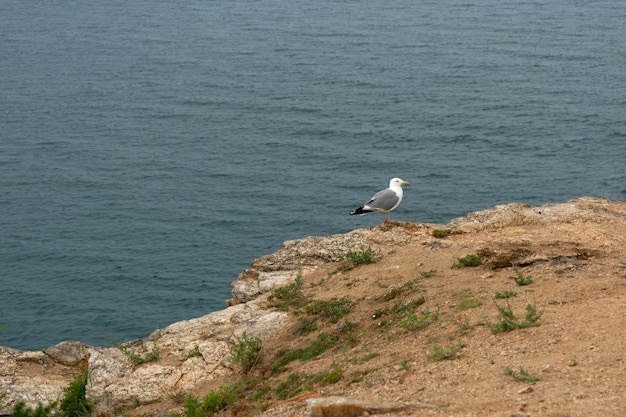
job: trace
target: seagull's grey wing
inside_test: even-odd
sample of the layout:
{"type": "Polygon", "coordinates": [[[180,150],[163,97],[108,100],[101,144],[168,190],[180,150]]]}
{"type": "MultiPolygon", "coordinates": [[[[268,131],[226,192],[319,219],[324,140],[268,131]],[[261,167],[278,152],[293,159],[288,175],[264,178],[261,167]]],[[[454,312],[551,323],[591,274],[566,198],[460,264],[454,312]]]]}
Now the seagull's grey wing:
{"type": "Polygon", "coordinates": [[[391,209],[399,202],[399,197],[393,190],[389,189],[385,189],[375,194],[364,206],[371,210],[382,211],[386,211],[391,209]]]}

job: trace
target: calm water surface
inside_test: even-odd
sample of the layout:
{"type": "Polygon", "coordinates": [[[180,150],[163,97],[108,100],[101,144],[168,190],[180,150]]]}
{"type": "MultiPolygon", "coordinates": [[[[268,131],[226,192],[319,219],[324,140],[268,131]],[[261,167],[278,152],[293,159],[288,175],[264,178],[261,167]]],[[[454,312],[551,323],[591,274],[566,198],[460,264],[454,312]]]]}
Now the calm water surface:
{"type": "Polygon", "coordinates": [[[278,249],[285,240],[338,233],[378,224],[382,217],[351,217],[347,214],[395,176],[411,181],[394,219],[443,223],[470,212],[509,202],[544,204],[588,195],[622,199],[626,198],[626,3],[622,1],[440,1],[264,1],[101,1],[95,4],[77,1],[30,2],[6,0],[0,4],[0,324],[9,326],[0,335],[0,345],[36,350],[69,339],[107,347],[107,335],[120,342],[147,336],[154,329],[221,309],[230,294],[230,282],[255,258],[278,249]]]}

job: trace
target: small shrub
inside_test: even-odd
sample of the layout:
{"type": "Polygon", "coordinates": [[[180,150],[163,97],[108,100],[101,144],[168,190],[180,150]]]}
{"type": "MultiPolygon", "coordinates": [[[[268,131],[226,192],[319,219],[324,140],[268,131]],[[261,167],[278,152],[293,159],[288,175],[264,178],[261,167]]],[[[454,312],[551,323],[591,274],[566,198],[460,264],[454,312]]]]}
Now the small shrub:
{"type": "Polygon", "coordinates": [[[523,276],[523,274],[516,267],[515,270],[517,277],[515,278],[514,279],[517,285],[521,286],[528,285],[533,283],[533,280],[532,276],[523,276]]]}
{"type": "Polygon", "coordinates": [[[210,412],[204,408],[204,404],[197,398],[191,395],[189,395],[186,400],[184,406],[184,417],[205,417],[213,413],[212,411],[210,412]]]}
{"type": "Polygon", "coordinates": [[[513,297],[514,297],[518,294],[516,292],[510,291],[505,291],[504,293],[496,292],[494,296],[495,299],[507,299],[513,297]]]}
{"type": "Polygon", "coordinates": [[[235,384],[224,385],[216,391],[211,392],[200,401],[199,399],[191,395],[187,397],[184,407],[184,417],[206,417],[218,413],[237,401],[244,388],[244,383],[233,383],[235,384]]]}
{"type": "Polygon", "coordinates": [[[508,332],[519,328],[518,325],[517,318],[513,312],[510,305],[507,304],[506,308],[496,305],[499,313],[499,320],[496,324],[489,323],[488,325],[492,332],[493,333],[508,332]]]}
{"type": "Polygon", "coordinates": [[[528,371],[520,367],[519,371],[516,371],[510,368],[506,368],[504,372],[506,375],[512,377],[515,381],[520,382],[531,384],[538,382],[541,379],[535,375],[531,375],[528,371]]]}
{"type": "Polygon", "coordinates": [[[452,268],[473,267],[474,267],[478,266],[482,264],[482,259],[478,256],[474,254],[470,254],[462,258],[459,258],[457,263],[452,264],[452,268]]]}
{"type": "Polygon", "coordinates": [[[203,398],[202,405],[204,409],[210,413],[216,413],[224,409],[229,405],[234,404],[238,399],[244,387],[243,383],[234,383],[232,384],[224,385],[218,390],[210,393],[203,398]]]}
{"type": "Polygon", "coordinates": [[[226,408],[229,404],[227,399],[222,392],[218,391],[214,391],[205,396],[202,401],[202,410],[207,412],[211,414],[216,413],[226,408]]]}
{"type": "Polygon", "coordinates": [[[88,373],[84,372],[83,374],[76,376],[74,380],[64,390],[64,396],[60,403],[61,417],[87,417],[91,414],[92,404],[86,398],[86,387],[88,380],[88,373]]]}
{"type": "Polygon", "coordinates": [[[455,346],[446,349],[438,345],[435,341],[431,341],[431,346],[432,354],[425,354],[429,360],[435,361],[439,361],[455,359],[459,357],[459,353],[464,346],[461,342],[455,346]]]}
{"type": "Polygon", "coordinates": [[[244,332],[242,336],[239,340],[229,342],[231,354],[230,361],[233,363],[241,366],[244,374],[247,374],[262,358],[261,354],[262,344],[260,337],[250,337],[244,332]]]}
{"type": "Polygon", "coordinates": [[[452,231],[451,229],[434,229],[432,232],[432,236],[436,238],[444,238],[448,236],[452,231]]]}
{"type": "Polygon", "coordinates": [[[525,327],[535,327],[540,325],[538,321],[542,314],[537,312],[536,307],[530,304],[529,303],[526,307],[525,321],[522,323],[525,324],[525,327]]]}
{"type": "Polygon", "coordinates": [[[536,309],[533,305],[529,304],[526,307],[526,312],[525,319],[522,321],[518,320],[517,316],[513,312],[510,305],[507,304],[507,308],[501,307],[496,304],[496,306],[499,312],[499,321],[496,323],[489,323],[487,324],[493,334],[531,327],[535,327],[541,325],[538,321],[541,315],[542,314],[537,313],[536,309]]]}
{"type": "Polygon", "coordinates": [[[208,413],[202,412],[200,402],[195,396],[189,395],[185,402],[184,409],[184,413],[185,417],[204,417],[208,413]]]}
{"type": "Polygon", "coordinates": [[[436,272],[436,270],[430,270],[428,271],[421,271],[420,273],[420,277],[423,278],[430,278],[434,276],[436,272]]]}

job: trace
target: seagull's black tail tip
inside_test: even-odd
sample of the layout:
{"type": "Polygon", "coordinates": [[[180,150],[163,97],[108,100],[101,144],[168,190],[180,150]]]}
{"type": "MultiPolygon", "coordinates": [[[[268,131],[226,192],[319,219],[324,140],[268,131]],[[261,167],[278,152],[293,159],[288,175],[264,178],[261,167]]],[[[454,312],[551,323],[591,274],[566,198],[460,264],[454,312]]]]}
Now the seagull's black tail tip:
{"type": "Polygon", "coordinates": [[[350,215],[362,215],[368,213],[370,212],[368,211],[363,210],[363,207],[359,207],[351,212],[350,215]]]}

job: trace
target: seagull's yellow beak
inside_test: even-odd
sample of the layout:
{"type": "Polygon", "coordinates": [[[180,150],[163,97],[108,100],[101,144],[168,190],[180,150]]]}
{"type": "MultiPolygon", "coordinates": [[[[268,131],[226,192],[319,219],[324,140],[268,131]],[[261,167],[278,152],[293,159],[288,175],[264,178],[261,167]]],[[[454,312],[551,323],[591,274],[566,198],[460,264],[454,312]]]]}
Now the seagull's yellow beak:
{"type": "Polygon", "coordinates": [[[407,185],[410,183],[408,181],[404,180],[402,182],[403,185],[407,185]]]}

